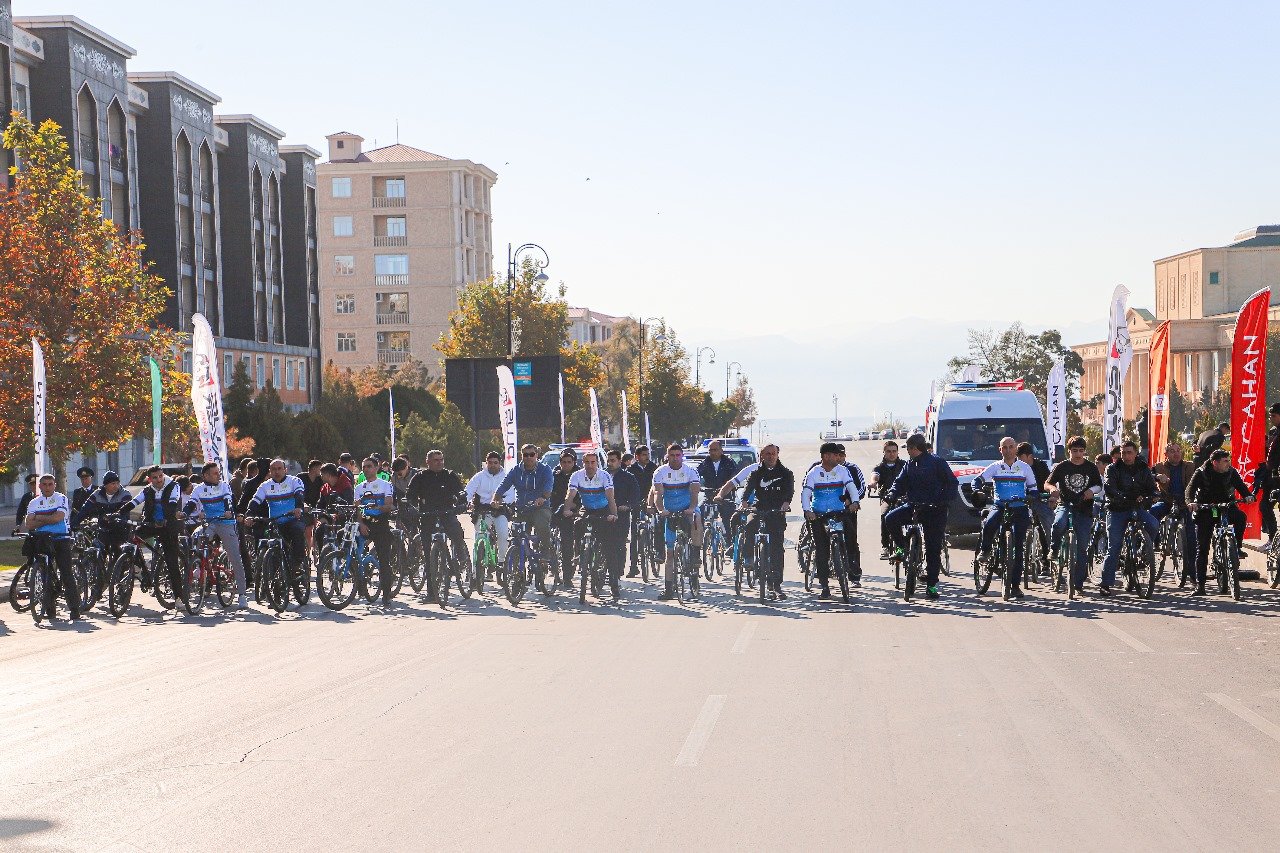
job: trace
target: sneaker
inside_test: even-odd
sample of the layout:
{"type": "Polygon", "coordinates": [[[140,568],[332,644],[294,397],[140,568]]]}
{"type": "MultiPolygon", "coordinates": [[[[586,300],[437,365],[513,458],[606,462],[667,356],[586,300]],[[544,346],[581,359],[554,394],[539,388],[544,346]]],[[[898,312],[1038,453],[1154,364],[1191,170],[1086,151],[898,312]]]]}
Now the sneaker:
{"type": "Polygon", "coordinates": [[[1078,596],[1083,595],[1083,586],[1075,586],[1071,589],[1073,593],[1078,596]]]}
{"type": "Polygon", "coordinates": [[[850,586],[856,588],[861,588],[862,584],[860,578],[854,578],[850,580],[850,586]]]}
{"type": "Polygon", "coordinates": [[[783,601],[787,600],[788,596],[780,587],[775,587],[774,590],[778,601],[783,601]]]}
{"type": "Polygon", "coordinates": [[[1196,597],[1207,596],[1207,589],[1203,586],[1197,586],[1190,594],[1191,596],[1196,597]]]}
{"type": "Polygon", "coordinates": [[[832,596],[828,586],[823,586],[820,593],[819,598],[821,600],[830,600],[832,596]]]}
{"type": "Polygon", "coordinates": [[[941,597],[936,586],[929,586],[926,590],[926,598],[930,600],[937,600],[941,597]]]}
{"type": "Polygon", "coordinates": [[[881,549],[880,558],[882,560],[888,560],[892,557],[894,552],[891,548],[886,547],[881,549]]]}
{"type": "Polygon", "coordinates": [[[667,592],[663,592],[657,596],[657,601],[671,601],[676,599],[676,595],[667,592]]]}
{"type": "Polygon", "coordinates": [[[638,569],[632,568],[627,575],[628,578],[634,578],[639,577],[640,573],[638,569]]]}
{"type": "Polygon", "coordinates": [[[1020,587],[1014,586],[1009,593],[1010,598],[1018,600],[1022,600],[1025,598],[1025,594],[1020,587]]]}
{"type": "Polygon", "coordinates": [[[1099,596],[1106,597],[1111,595],[1112,591],[1110,586],[1103,584],[1098,586],[1097,593],[1099,596]]]}

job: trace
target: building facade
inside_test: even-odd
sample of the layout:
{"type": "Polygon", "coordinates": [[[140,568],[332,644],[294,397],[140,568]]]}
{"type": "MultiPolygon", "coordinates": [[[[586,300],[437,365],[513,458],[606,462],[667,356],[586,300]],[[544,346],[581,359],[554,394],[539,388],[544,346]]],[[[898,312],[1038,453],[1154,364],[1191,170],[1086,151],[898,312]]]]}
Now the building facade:
{"type": "Polygon", "coordinates": [[[612,338],[614,326],[620,318],[581,307],[569,306],[568,313],[570,323],[569,334],[570,340],[583,344],[602,343],[612,338]]]}
{"type": "Polygon", "coordinates": [[[306,145],[280,146],[280,153],[286,167],[282,188],[283,216],[284,285],[285,301],[290,307],[286,316],[286,337],[291,343],[305,341],[308,352],[306,359],[292,358],[286,371],[284,392],[306,391],[313,401],[319,394],[321,378],[319,351],[320,346],[317,226],[317,162],[321,153],[306,145]]]}
{"type": "MultiPolygon", "coordinates": [[[[1127,317],[1135,355],[1125,382],[1124,417],[1135,418],[1138,407],[1148,405],[1151,394],[1149,370],[1149,342],[1157,326],[1169,320],[1171,378],[1179,393],[1199,398],[1206,389],[1215,394],[1224,370],[1229,366],[1237,313],[1245,301],[1262,287],[1272,287],[1270,315],[1273,323],[1280,317],[1280,226],[1271,225],[1240,232],[1227,246],[1194,249],[1154,261],[1154,292],[1156,311],[1130,308],[1127,317]]],[[[1085,372],[1081,382],[1082,400],[1105,393],[1106,341],[1076,345],[1071,348],[1083,358],[1085,372]]],[[[1104,407],[1100,404],[1082,412],[1085,422],[1101,422],[1104,407]]]]}
{"type": "Polygon", "coordinates": [[[448,316],[457,306],[457,292],[463,285],[492,275],[492,226],[491,189],[498,176],[490,169],[467,160],[454,160],[401,144],[363,151],[363,138],[350,132],[328,135],[328,161],[317,166],[319,306],[320,348],[323,361],[342,368],[357,369],[373,365],[398,365],[413,360],[434,363],[438,356],[434,347],[448,327],[448,316]]]}

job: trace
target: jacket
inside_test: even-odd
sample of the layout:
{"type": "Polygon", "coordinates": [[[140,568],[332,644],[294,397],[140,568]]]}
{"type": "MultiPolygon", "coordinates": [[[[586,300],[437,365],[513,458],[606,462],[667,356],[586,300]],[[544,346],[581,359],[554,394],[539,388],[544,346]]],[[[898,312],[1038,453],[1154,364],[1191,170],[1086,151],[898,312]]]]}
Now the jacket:
{"type": "Polygon", "coordinates": [[[580,469],[577,465],[567,470],[558,464],[553,472],[553,485],[551,495],[551,503],[553,511],[557,511],[563,504],[567,495],[569,479],[575,471],[580,469]]]}
{"type": "Polygon", "coordinates": [[[461,477],[447,468],[440,471],[421,470],[414,476],[409,485],[406,500],[423,511],[443,511],[451,509],[463,503],[459,498],[465,487],[461,477]]]}
{"type": "Polygon", "coordinates": [[[722,455],[717,467],[709,457],[705,459],[699,464],[697,469],[702,482],[702,488],[712,494],[717,493],[722,486],[736,475],[738,467],[735,461],[729,455],[722,455]]]}
{"type": "Polygon", "coordinates": [[[1104,492],[1110,511],[1128,511],[1139,508],[1142,499],[1153,496],[1157,490],[1155,481],[1150,469],[1144,465],[1136,462],[1132,465],[1125,465],[1122,461],[1109,463],[1104,476],[1104,492]]]}
{"type": "MultiPolygon", "coordinates": [[[[1197,467],[1189,461],[1185,460],[1180,464],[1182,475],[1182,489],[1175,494],[1170,491],[1171,485],[1164,485],[1157,483],[1157,487],[1161,496],[1178,504],[1184,503],[1186,487],[1189,486],[1192,477],[1197,467]]],[[[1153,477],[1164,476],[1172,476],[1174,468],[1169,462],[1160,462],[1152,468],[1153,477]]]]}
{"type": "Polygon", "coordinates": [[[648,464],[643,466],[637,462],[633,462],[627,469],[636,479],[641,490],[642,494],[642,500],[646,498],[651,490],[653,478],[658,467],[657,463],[651,460],[648,464]]]}
{"type": "Polygon", "coordinates": [[[119,489],[114,496],[108,496],[100,486],[93,491],[79,509],[72,512],[71,523],[72,528],[76,528],[87,518],[101,518],[107,514],[119,512],[120,508],[132,502],[133,496],[124,488],[119,489]]]}
{"type": "Polygon", "coordinates": [[[1242,496],[1248,496],[1250,491],[1235,468],[1230,468],[1224,473],[1216,472],[1210,462],[1196,469],[1186,489],[1185,497],[1188,503],[1224,503],[1234,500],[1237,492],[1242,496]]]}
{"type": "Polygon", "coordinates": [[[620,467],[616,472],[610,472],[612,477],[615,497],[615,503],[619,508],[624,507],[634,510],[639,508],[644,498],[637,480],[630,472],[620,467]]]}
{"type": "Polygon", "coordinates": [[[793,501],[795,490],[795,480],[793,472],[780,463],[771,468],[767,468],[762,464],[754,470],[747,482],[744,500],[754,495],[756,500],[756,510],[777,510],[793,501]]]}
{"type": "Polygon", "coordinates": [[[538,498],[549,499],[555,483],[555,478],[551,468],[540,462],[536,462],[532,472],[521,463],[516,465],[508,472],[499,490],[504,493],[511,488],[515,487],[518,507],[525,508],[533,505],[538,498]]]}
{"type": "Polygon", "coordinates": [[[16,516],[16,522],[19,526],[24,522],[29,504],[35,498],[35,492],[31,491],[25,491],[19,501],[16,516]]]}
{"type": "Polygon", "coordinates": [[[1215,429],[1204,432],[1199,436],[1194,461],[1196,466],[1204,465],[1213,451],[1221,448],[1225,441],[1225,437],[1219,430],[1215,429]]]}
{"type": "Polygon", "coordinates": [[[890,502],[904,501],[909,504],[926,504],[943,505],[953,500],[959,495],[959,483],[947,462],[932,453],[923,452],[913,458],[909,459],[889,491],[888,498],[890,502]]]}

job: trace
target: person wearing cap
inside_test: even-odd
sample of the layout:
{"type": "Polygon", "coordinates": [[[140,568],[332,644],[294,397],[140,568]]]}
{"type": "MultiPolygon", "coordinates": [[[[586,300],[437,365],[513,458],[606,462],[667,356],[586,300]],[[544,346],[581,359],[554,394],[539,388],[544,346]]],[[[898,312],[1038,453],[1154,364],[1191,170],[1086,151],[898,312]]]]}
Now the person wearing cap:
{"type": "Polygon", "coordinates": [[[1187,508],[1195,514],[1197,535],[1195,574],[1196,585],[1191,595],[1202,596],[1206,594],[1207,565],[1212,544],[1213,529],[1217,522],[1212,509],[1204,504],[1233,503],[1225,511],[1235,531],[1237,547],[1241,547],[1246,521],[1245,515],[1235,504],[1237,494],[1246,503],[1253,503],[1253,496],[1237,471],[1230,463],[1230,453],[1222,448],[1211,453],[1209,461],[1195,471],[1186,490],[1187,508]]]}
{"type": "Polygon", "coordinates": [[[94,484],[95,472],[90,467],[81,467],[76,472],[81,484],[82,485],[74,490],[71,497],[72,509],[73,513],[81,507],[95,488],[94,484]]]}
{"type": "Polygon", "coordinates": [[[948,463],[932,453],[924,436],[913,434],[905,441],[909,460],[890,488],[887,499],[896,506],[885,515],[884,523],[888,525],[896,548],[905,551],[909,541],[904,528],[913,523],[913,508],[923,528],[926,569],[926,597],[931,600],[939,599],[938,583],[942,563],[941,556],[950,502],[959,496],[959,484],[948,463]]]}
{"type": "Polygon", "coordinates": [[[21,526],[27,514],[27,508],[36,495],[38,478],[36,474],[32,473],[25,476],[25,483],[27,490],[22,496],[18,504],[15,523],[21,526]]]}
{"type": "MultiPolygon", "coordinates": [[[[130,503],[134,497],[122,487],[119,475],[113,471],[106,471],[103,477],[102,485],[91,493],[79,508],[72,512],[71,527],[76,530],[84,520],[91,518],[106,519],[108,515],[116,513],[124,506],[130,503]]],[[[119,546],[128,538],[128,531],[119,526],[102,525],[99,529],[99,541],[104,547],[119,546]]]]}
{"type": "Polygon", "coordinates": [[[1255,475],[1255,494],[1262,494],[1261,519],[1263,531],[1270,537],[1263,550],[1270,551],[1276,547],[1277,522],[1275,512],[1276,501],[1272,499],[1274,489],[1280,488],[1280,403],[1275,403],[1269,409],[1271,425],[1267,434],[1265,459],[1255,475]]]}

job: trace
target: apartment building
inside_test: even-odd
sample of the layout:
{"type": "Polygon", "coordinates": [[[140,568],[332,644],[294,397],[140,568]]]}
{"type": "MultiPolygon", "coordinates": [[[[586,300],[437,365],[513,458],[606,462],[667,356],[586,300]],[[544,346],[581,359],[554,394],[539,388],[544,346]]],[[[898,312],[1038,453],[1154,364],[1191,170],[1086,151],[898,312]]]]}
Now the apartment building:
{"type": "Polygon", "coordinates": [[[612,337],[614,327],[620,318],[595,311],[587,308],[570,306],[568,310],[568,316],[570,323],[569,334],[570,340],[583,344],[603,343],[612,337]]]}
{"type": "Polygon", "coordinates": [[[286,167],[282,188],[283,218],[284,284],[285,301],[289,308],[286,317],[286,337],[291,344],[305,341],[309,353],[306,359],[291,358],[287,364],[284,392],[308,392],[313,400],[319,395],[321,377],[319,354],[320,345],[317,228],[317,163],[321,152],[305,145],[280,146],[280,155],[286,167]]]}
{"type": "Polygon", "coordinates": [[[492,275],[492,212],[489,194],[498,176],[491,169],[468,160],[454,160],[400,143],[365,151],[362,136],[344,132],[328,136],[328,161],[318,165],[320,351],[325,362],[353,370],[372,365],[398,365],[413,359],[434,364],[438,357],[434,347],[447,328],[449,313],[455,309],[460,286],[492,275]]]}

